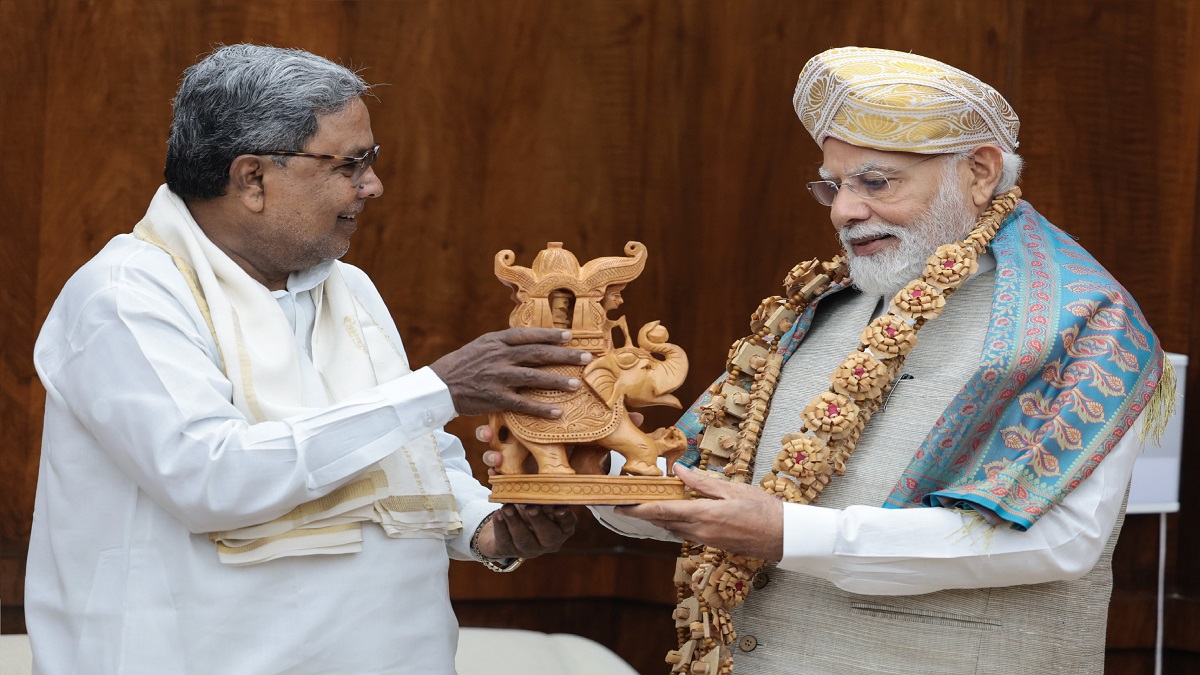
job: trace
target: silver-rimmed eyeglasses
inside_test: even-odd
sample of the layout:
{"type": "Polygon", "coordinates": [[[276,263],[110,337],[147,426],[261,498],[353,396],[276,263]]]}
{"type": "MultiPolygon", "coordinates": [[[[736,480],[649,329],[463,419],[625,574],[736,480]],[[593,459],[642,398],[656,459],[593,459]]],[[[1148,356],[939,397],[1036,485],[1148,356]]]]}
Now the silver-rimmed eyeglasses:
{"type": "Polygon", "coordinates": [[[357,184],[366,170],[373,166],[377,158],[381,145],[376,145],[359,157],[293,151],[277,150],[262,152],[252,154],[270,156],[290,156],[332,160],[344,162],[348,165],[353,164],[355,168],[352,177],[353,182],[357,184]]]}
{"type": "Polygon", "coordinates": [[[889,176],[927,161],[945,155],[936,153],[911,164],[895,169],[887,171],[871,170],[849,176],[840,184],[830,180],[820,180],[807,183],[808,190],[817,201],[824,206],[832,206],[841,187],[845,186],[857,195],[866,199],[880,199],[885,197],[893,191],[894,187],[888,179],[889,176]]]}

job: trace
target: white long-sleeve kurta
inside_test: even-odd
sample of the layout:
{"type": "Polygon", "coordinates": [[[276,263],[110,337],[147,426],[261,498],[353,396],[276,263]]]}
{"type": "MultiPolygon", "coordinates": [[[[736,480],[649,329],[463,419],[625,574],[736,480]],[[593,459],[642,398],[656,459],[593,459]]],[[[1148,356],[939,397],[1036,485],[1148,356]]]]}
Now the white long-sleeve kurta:
{"type": "MultiPolygon", "coordinates": [[[[47,392],[43,445],[26,579],[26,615],[37,673],[253,674],[288,673],[451,673],[458,630],[448,596],[448,558],[470,559],[470,536],[496,505],[487,504],[488,491],[472,477],[461,443],[440,428],[455,415],[448,389],[427,367],[324,408],[281,421],[250,424],[231,402],[231,384],[222,374],[218,350],[185,280],[163,250],[121,234],[70,279],[52,309],[35,346],[35,364],[47,392]],[[435,433],[463,522],[462,534],[451,539],[388,539],[377,524],[364,523],[361,553],[286,558],[248,567],[223,565],[206,533],[265,522],[332,491],[380,459],[380,448],[435,433]]],[[[292,276],[287,290],[274,293],[306,352],[315,314],[310,290],[328,275],[330,263],[292,276]]],[[[401,339],[379,294],[365,274],[346,264],[342,271],[352,291],[399,346],[401,339]]]]}

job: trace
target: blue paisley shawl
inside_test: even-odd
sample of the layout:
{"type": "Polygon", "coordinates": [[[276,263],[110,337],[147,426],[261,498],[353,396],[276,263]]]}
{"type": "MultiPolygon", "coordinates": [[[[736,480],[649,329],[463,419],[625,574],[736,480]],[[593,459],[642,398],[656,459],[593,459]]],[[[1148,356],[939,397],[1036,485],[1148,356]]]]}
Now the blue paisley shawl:
{"type": "MultiPolygon", "coordinates": [[[[997,263],[991,322],[979,366],[932,428],[882,507],[887,508],[949,505],[967,508],[984,507],[1024,531],[1090,475],[1148,406],[1162,376],[1163,352],[1134,299],[1091,255],[1022,200],[1002,225],[990,246],[997,263]]],[[[820,300],[849,286],[843,282],[813,301],[776,348],[786,361],[793,355],[808,331],[820,300]]],[[[681,461],[694,466],[698,462],[699,408],[712,397],[706,391],[676,424],[688,438],[688,450],[681,461]]],[[[954,311],[952,297],[945,311],[954,311]]]]}

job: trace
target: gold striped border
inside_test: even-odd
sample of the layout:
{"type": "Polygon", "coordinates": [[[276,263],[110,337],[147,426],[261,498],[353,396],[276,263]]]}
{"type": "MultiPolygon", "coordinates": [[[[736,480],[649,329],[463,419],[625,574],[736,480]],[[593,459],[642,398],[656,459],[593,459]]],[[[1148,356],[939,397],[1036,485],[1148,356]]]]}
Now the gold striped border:
{"type": "Polygon", "coordinates": [[[489,501],[496,503],[561,504],[589,504],[612,505],[634,504],[652,501],[685,499],[685,489],[682,480],[672,477],[607,476],[587,475],[535,474],[527,475],[493,476],[490,480],[492,494],[489,501]]]}

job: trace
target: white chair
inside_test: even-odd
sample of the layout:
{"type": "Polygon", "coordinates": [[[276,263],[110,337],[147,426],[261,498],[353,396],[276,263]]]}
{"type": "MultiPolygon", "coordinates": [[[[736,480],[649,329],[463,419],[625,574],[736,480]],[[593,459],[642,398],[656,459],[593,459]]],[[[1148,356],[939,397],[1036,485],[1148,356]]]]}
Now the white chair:
{"type": "Polygon", "coordinates": [[[525,630],[469,627],[460,629],[456,666],[459,675],[638,675],[633,668],[608,648],[592,640],[573,634],[551,634],[525,630]]]}
{"type": "Polygon", "coordinates": [[[0,672],[4,675],[29,675],[32,671],[32,654],[27,634],[6,634],[0,636],[0,672]]]}
{"type": "MultiPolygon", "coordinates": [[[[589,639],[569,634],[549,634],[525,630],[478,628],[461,628],[455,664],[460,675],[637,675],[636,671],[609,649],[589,639]]],[[[32,655],[27,634],[0,635],[0,672],[4,675],[30,675],[32,671],[32,655]]]]}

